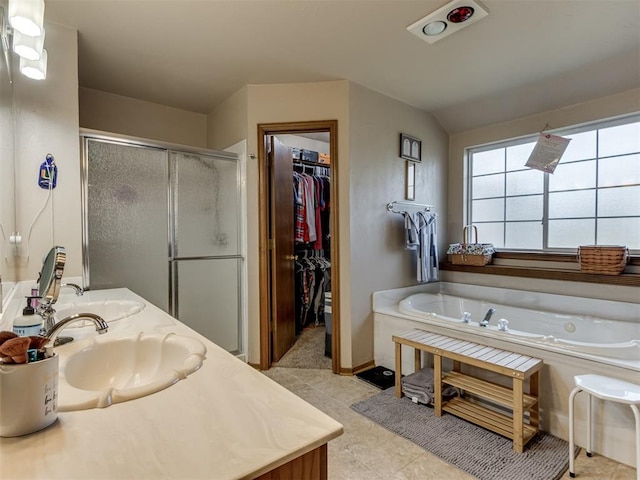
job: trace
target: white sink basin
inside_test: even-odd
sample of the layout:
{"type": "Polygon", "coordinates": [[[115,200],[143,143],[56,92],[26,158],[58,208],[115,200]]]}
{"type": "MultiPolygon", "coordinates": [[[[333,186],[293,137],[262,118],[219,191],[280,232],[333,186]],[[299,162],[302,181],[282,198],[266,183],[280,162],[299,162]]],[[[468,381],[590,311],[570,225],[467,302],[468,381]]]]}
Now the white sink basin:
{"type": "Polygon", "coordinates": [[[124,337],[109,337],[109,333],[97,337],[93,337],[65,347],[66,352],[70,347],[73,351],[61,356],[60,363],[59,399],[58,410],[65,411],[107,407],[115,403],[127,401],[155,393],[172,385],[200,368],[205,358],[206,348],[200,341],[190,337],[173,334],[149,334],[141,333],[124,337]]]}
{"type": "MultiPolygon", "coordinates": [[[[131,300],[105,300],[103,301],[97,301],[59,304],[55,305],[56,312],[55,317],[57,321],[74,314],[87,313],[92,313],[100,316],[108,323],[110,323],[140,313],[145,307],[145,303],[131,300]]],[[[68,328],[74,328],[92,325],[92,322],[86,321],[84,322],[80,321],[70,324],[68,328]]]]}

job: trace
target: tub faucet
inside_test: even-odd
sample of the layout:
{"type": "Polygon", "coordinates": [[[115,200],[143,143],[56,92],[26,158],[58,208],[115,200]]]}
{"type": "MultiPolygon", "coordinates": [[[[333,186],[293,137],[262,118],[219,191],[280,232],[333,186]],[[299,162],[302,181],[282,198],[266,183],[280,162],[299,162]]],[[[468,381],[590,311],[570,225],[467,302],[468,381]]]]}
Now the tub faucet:
{"type": "Polygon", "coordinates": [[[42,336],[46,337],[53,341],[55,340],[61,330],[65,328],[70,324],[80,320],[89,320],[93,322],[98,333],[103,334],[108,331],[108,324],[98,315],[90,313],[80,313],[71,315],[54,324],[51,328],[43,332],[42,336]]]}
{"type": "Polygon", "coordinates": [[[471,314],[468,312],[463,312],[463,314],[461,320],[462,322],[466,324],[470,323],[471,319],[471,314]]]}
{"type": "Polygon", "coordinates": [[[490,308],[485,315],[485,316],[479,325],[482,327],[486,327],[489,323],[491,317],[495,311],[495,309],[494,308],[490,308]]]}
{"type": "Polygon", "coordinates": [[[72,283],[65,283],[60,286],[60,289],[67,287],[72,288],[74,289],[77,296],[82,296],[84,292],[83,288],[76,284],[72,283]]]}

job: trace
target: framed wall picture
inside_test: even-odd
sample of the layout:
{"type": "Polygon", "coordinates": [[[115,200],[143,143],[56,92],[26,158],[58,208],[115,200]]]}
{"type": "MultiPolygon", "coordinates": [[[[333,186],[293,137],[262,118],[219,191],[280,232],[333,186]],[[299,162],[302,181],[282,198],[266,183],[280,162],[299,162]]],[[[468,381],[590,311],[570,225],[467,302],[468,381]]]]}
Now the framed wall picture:
{"type": "Polygon", "coordinates": [[[421,140],[402,133],[400,135],[400,156],[405,159],[415,162],[421,162],[421,140]]]}
{"type": "Polygon", "coordinates": [[[415,200],[415,188],[416,164],[412,161],[406,161],[405,192],[405,200],[415,200]]]}

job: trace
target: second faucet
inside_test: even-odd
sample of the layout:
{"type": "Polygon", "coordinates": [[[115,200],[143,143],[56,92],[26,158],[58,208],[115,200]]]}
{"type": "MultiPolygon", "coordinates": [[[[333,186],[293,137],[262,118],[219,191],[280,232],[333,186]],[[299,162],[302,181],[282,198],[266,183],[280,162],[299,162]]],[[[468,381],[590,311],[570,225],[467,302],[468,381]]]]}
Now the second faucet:
{"type": "Polygon", "coordinates": [[[493,308],[489,308],[489,309],[486,313],[484,318],[483,319],[479,324],[481,327],[486,327],[489,323],[490,320],[492,316],[495,312],[495,309],[493,308]]]}

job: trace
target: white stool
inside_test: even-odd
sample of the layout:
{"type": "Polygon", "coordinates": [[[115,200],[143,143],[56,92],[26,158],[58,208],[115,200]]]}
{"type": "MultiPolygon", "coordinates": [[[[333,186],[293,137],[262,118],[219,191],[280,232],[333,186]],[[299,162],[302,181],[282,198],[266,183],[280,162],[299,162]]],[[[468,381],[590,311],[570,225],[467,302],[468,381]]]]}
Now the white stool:
{"type": "Polygon", "coordinates": [[[640,385],[638,385],[604,376],[591,374],[573,376],[576,386],[572,391],[569,398],[569,470],[571,478],[575,478],[574,467],[574,398],[582,390],[590,395],[587,404],[587,456],[591,456],[591,433],[592,428],[591,407],[591,396],[615,402],[628,404],[634,413],[635,421],[636,445],[636,461],[637,479],[640,480],[640,413],[638,409],[640,402],[640,385]]]}

